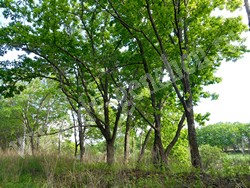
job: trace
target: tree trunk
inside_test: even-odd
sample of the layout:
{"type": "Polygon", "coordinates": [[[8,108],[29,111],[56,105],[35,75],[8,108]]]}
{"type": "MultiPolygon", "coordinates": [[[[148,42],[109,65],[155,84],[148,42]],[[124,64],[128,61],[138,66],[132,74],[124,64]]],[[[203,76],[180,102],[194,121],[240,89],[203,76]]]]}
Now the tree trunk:
{"type": "Polygon", "coordinates": [[[145,139],[141,148],[140,154],[138,159],[138,163],[141,162],[141,161],[143,157],[145,152],[146,146],[149,140],[151,132],[152,132],[152,128],[150,128],[146,135],[145,139]]]}
{"type": "Polygon", "coordinates": [[[165,151],[165,154],[167,158],[167,160],[169,156],[171,151],[178,140],[179,137],[182,129],[183,128],[183,124],[185,120],[185,116],[186,118],[185,114],[183,114],[179,123],[178,122],[178,127],[175,135],[171,142],[169,143],[165,151]]]}
{"type": "Polygon", "coordinates": [[[75,147],[74,156],[77,157],[78,148],[78,144],[76,140],[75,143],[75,147]]]}
{"type": "Polygon", "coordinates": [[[249,31],[250,29],[250,8],[248,0],[244,0],[245,6],[246,11],[248,19],[249,31]]]}
{"type": "Polygon", "coordinates": [[[82,132],[82,145],[83,143],[82,147],[83,157],[84,155],[86,150],[85,145],[85,137],[86,129],[87,129],[84,125],[82,132]]]}
{"type": "Polygon", "coordinates": [[[126,127],[125,133],[124,144],[124,164],[127,164],[129,160],[130,154],[130,143],[129,145],[130,139],[130,125],[131,113],[130,115],[131,111],[130,113],[132,106],[133,105],[128,105],[128,110],[127,114],[126,127]]]}
{"type": "Polygon", "coordinates": [[[83,159],[83,158],[85,151],[84,143],[83,134],[82,127],[80,126],[78,127],[81,127],[79,131],[79,138],[80,142],[79,140],[80,152],[80,161],[84,160],[83,159]]]}
{"type": "MultiPolygon", "coordinates": [[[[161,115],[155,112],[154,115],[155,122],[154,137],[154,142],[152,155],[153,161],[154,164],[158,166],[159,165],[166,165],[167,163],[167,159],[165,155],[164,148],[162,143],[161,134],[161,115]]],[[[158,105],[158,109],[160,109],[160,108],[158,105]]],[[[157,104],[159,105],[161,104],[157,104]]]]}
{"type": "Polygon", "coordinates": [[[185,113],[186,113],[187,122],[188,126],[188,136],[190,151],[191,157],[191,161],[192,165],[196,168],[202,168],[201,158],[199,153],[197,141],[195,126],[194,119],[194,115],[193,108],[192,104],[190,100],[188,100],[187,103],[187,109],[185,113]]]}
{"type": "Polygon", "coordinates": [[[75,158],[77,156],[78,146],[77,137],[76,122],[76,121],[73,111],[71,111],[72,119],[73,119],[74,133],[75,148],[74,154],[75,158]]]}
{"type": "Polygon", "coordinates": [[[60,156],[61,150],[61,134],[62,128],[60,125],[60,130],[58,134],[58,153],[60,156]]]}
{"type": "Polygon", "coordinates": [[[85,130],[84,132],[82,128],[83,124],[82,122],[81,109],[79,105],[77,115],[78,122],[79,138],[80,154],[80,161],[84,160],[83,159],[84,153],[85,153],[84,140],[84,136],[85,130]]]}
{"type": "Polygon", "coordinates": [[[114,162],[114,157],[115,153],[114,142],[111,140],[106,140],[106,145],[107,155],[107,159],[106,157],[107,161],[106,160],[107,164],[112,165],[114,162]]]}
{"type": "Polygon", "coordinates": [[[161,135],[159,130],[155,129],[154,143],[153,148],[152,156],[153,160],[153,163],[158,166],[165,165],[167,164],[167,160],[164,150],[161,138],[161,135]]]}
{"type": "Polygon", "coordinates": [[[130,133],[129,131],[130,127],[126,125],[125,137],[124,144],[124,164],[127,164],[129,160],[130,151],[128,150],[130,150],[129,143],[130,137],[130,133]]]}
{"type": "Polygon", "coordinates": [[[36,149],[38,152],[39,148],[40,140],[40,136],[38,134],[36,141],[36,149]]]}
{"type": "Polygon", "coordinates": [[[74,125],[74,133],[75,147],[74,155],[76,158],[77,154],[78,148],[77,135],[76,128],[74,125]]]}
{"type": "Polygon", "coordinates": [[[34,157],[35,148],[34,137],[34,133],[33,130],[30,136],[31,152],[34,157]]]}
{"type": "Polygon", "coordinates": [[[22,141],[21,146],[21,148],[20,155],[23,156],[25,155],[25,149],[26,135],[26,127],[27,126],[23,125],[23,132],[24,130],[23,135],[21,143],[22,141]]]}

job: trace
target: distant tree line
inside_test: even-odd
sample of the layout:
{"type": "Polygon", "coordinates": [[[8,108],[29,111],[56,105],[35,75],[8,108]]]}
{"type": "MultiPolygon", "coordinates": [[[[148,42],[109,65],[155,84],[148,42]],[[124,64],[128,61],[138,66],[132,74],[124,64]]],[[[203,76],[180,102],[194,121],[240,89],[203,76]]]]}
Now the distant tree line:
{"type": "Polygon", "coordinates": [[[228,152],[232,151],[235,152],[240,151],[244,154],[247,150],[249,153],[250,149],[250,124],[246,124],[235,122],[237,123],[219,123],[203,127],[197,130],[197,138],[199,145],[203,145],[208,144],[212,146],[216,146],[222,149],[223,151],[228,152]]]}

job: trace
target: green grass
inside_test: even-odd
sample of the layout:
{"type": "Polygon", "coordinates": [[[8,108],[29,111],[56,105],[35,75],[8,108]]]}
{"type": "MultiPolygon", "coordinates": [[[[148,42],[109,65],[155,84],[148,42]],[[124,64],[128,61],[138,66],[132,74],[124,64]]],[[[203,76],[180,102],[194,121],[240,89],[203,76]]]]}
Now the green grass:
{"type": "MultiPolygon", "coordinates": [[[[81,163],[77,160],[66,156],[48,155],[41,154],[35,157],[29,156],[22,158],[14,153],[5,153],[0,155],[0,187],[14,188],[45,187],[80,187],[78,188],[87,187],[154,187],[152,188],[168,187],[172,188],[185,187],[250,187],[249,181],[250,175],[249,170],[241,165],[249,166],[249,156],[226,156],[219,173],[213,173],[211,169],[205,172],[199,172],[187,166],[182,172],[173,168],[179,168],[178,164],[172,165],[172,170],[167,170],[155,169],[152,165],[142,164],[136,167],[136,165],[125,166],[117,163],[112,166],[109,166],[103,163],[99,163],[87,162],[81,163]]],[[[186,165],[180,164],[181,168],[186,165]]]]}

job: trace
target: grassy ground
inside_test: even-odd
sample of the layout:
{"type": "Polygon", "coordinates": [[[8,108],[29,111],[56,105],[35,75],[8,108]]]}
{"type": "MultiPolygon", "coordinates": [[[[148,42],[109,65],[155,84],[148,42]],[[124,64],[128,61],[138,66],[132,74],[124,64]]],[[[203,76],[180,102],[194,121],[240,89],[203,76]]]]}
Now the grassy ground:
{"type": "Polygon", "coordinates": [[[66,156],[48,155],[40,154],[35,157],[29,156],[22,158],[14,153],[10,152],[0,154],[0,187],[18,188],[39,187],[61,187],[118,187],[155,187],[153,188],[161,187],[186,188],[197,187],[219,187],[223,188],[238,187],[250,187],[250,156],[231,156],[225,157],[224,163],[219,166],[215,166],[213,170],[210,166],[205,172],[200,173],[190,168],[184,168],[179,164],[173,164],[169,170],[160,169],[156,169],[150,165],[145,164],[137,165],[137,167],[133,164],[125,166],[116,164],[113,166],[107,166],[106,164],[102,163],[85,162],[81,163],[77,160],[66,156]]]}

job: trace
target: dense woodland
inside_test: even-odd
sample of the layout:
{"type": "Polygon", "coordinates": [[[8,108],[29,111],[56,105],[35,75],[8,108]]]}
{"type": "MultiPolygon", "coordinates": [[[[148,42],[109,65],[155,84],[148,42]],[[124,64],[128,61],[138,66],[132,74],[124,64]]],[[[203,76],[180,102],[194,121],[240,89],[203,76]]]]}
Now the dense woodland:
{"type": "Polygon", "coordinates": [[[246,156],[250,151],[250,124],[234,123],[222,123],[206,126],[206,122],[209,118],[209,112],[205,114],[198,114],[193,110],[203,98],[218,99],[218,94],[207,91],[204,87],[221,82],[221,78],[215,76],[215,72],[219,69],[221,63],[230,63],[239,59],[248,51],[242,34],[248,31],[248,26],[243,24],[241,16],[224,16],[220,14],[221,9],[233,13],[245,4],[246,12],[249,12],[248,2],[239,0],[141,0],[135,1],[83,0],[1,0],[0,9],[2,15],[0,19],[0,55],[4,57],[0,62],[0,145],[3,152],[12,150],[22,157],[29,156],[38,156],[42,153],[54,153],[77,159],[82,163],[87,161],[96,162],[105,162],[112,166],[116,163],[127,165],[145,163],[157,169],[170,169],[177,163],[200,170],[211,170],[212,158],[208,158],[207,151],[220,159],[222,152],[240,152],[246,156]],[[11,51],[19,55],[6,60],[11,51]]]}

